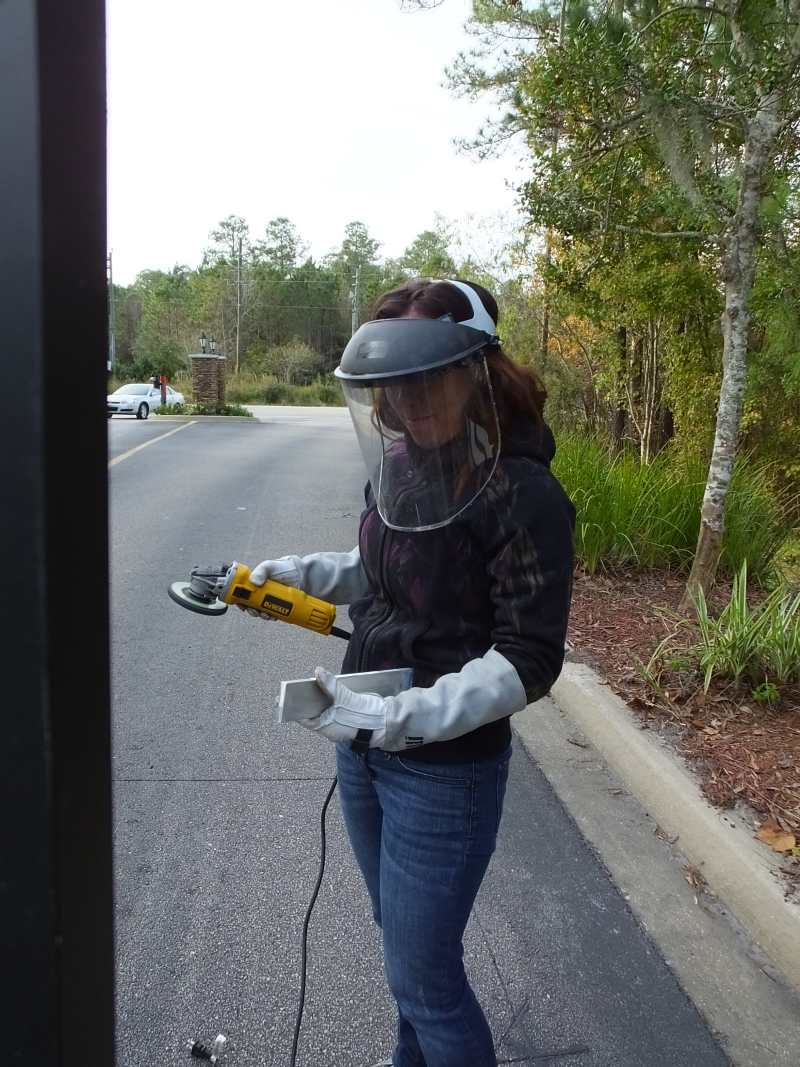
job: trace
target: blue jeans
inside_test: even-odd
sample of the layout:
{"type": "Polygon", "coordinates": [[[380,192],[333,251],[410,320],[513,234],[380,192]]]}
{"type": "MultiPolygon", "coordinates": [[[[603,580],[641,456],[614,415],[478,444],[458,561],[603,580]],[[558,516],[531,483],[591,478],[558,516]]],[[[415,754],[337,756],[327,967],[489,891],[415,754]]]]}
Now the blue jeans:
{"type": "Polygon", "coordinates": [[[405,754],[372,749],[364,756],[341,744],[336,746],[340,802],[351,844],[368,889],[376,922],[383,930],[385,976],[398,1008],[397,1042],[393,1067],[497,1067],[490,1028],[467,980],[463,962],[463,932],[495,846],[505,793],[511,748],[496,758],[456,764],[428,764],[405,754]]]}

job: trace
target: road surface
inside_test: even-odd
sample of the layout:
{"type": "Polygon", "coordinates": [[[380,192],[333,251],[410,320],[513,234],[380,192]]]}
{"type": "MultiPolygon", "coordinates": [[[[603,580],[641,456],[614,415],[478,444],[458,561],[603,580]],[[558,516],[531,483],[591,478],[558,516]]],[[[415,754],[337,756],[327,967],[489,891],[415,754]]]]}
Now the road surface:
{"type": "MultiPolygon", "coordinates": [[[[219,619],[192,614],[167,599],[166,587],[197,563],[241,560],[251,564],[280,554],[353,548],[363,497],[364,468],[345,409],[260,410],[262,421],[179,423],[114,419],[109,422],[111,553],[114,829],[117,945],[118,1067],[190,1063],[185,1042],[228,1035],[224,1067],[288,1066],[298,993],[301,924],[318,869],[320,808],[334,773],[332,746],[298,727],[274,725],[274,703],[281,678],[309,677],[317,663],[338,670],[343,643],[278,623],[260,623],[233,609],[219,619]]],[[[468,969],[494,1032],[501,1059],[576,1067],[718,1067],[729,1061],[537,767],[517,742],[499,847],[479,896],[465,942],[468,969]]],[[[297,1065],[304,1067],[365,1067],[389,1052],[393,1043],[393,1010],[383,979],[379,938],[334,800],[329,812],[327,870],[312,924],[306,1011],[297,1065]]]]}

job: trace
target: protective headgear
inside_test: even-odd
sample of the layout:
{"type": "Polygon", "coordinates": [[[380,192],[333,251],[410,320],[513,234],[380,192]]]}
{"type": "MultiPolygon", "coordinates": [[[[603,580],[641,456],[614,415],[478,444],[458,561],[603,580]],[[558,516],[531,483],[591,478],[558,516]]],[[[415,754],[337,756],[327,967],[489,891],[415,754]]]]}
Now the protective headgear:
{"type": "Polygon", "coordinates": [[[456,323],[450,314],[438,319],[416,318],[386,318],[365,323],[351,336],[335,374],[341,381],[381,518],[390,528],[418,532],[446,526],[479,496],[494,473],[500,450],[500,429],[485,353],[499,345],[495,324],[474,289],[462,282],[447,281],[467,295],[472,312],[470,319],[456,323]]]}

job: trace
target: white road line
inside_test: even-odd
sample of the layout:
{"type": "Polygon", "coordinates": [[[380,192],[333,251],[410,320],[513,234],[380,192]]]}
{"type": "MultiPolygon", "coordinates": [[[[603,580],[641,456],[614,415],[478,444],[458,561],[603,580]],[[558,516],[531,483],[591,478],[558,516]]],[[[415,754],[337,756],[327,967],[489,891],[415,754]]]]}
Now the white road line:
{"type": "Polygon", "coordinates": [[[133,448],[109,461],[108,468],[109,469],[129,457],[143,449],[178,432],[187,428],[192,425],[196,424],[196,421],[191,421],[147,441],[133,448]]]}

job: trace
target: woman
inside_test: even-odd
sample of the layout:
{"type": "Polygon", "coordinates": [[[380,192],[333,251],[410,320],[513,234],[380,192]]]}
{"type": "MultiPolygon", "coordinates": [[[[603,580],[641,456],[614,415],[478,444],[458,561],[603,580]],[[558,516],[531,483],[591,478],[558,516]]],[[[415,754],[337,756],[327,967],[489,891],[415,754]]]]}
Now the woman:
{"type": "Polygon", "coordinates": [[[327,710],[302,724],[337,743],[337,765],[343,817],[383,935],[386,977],[399,1012],[393,1067],[496,1067],[491,1031],[465,976],[462,957],[463,932],[496,843],[511,751],[510,716],[547,693],[561,671],[572,584],[574,509],[549,468],[555,443],[541,415],[545,394],[534,375],[510,362],[496,337],[497,305],[490,293],[475,283],[416,279],[378,299],[373,320],[353,334],[338,369],[369,475],[357,546],[351,553],[325,553],[263,561],[252,573],[257,585],[272,577],[335,603],[350,605],[353,632],[341,672],[413,667],[415,687],[392,698],[354,693],[321,667],[316,680],[332,701],[327,710]]]}

